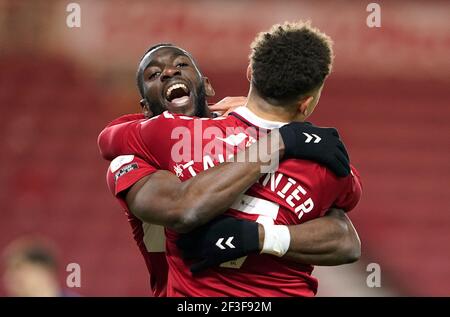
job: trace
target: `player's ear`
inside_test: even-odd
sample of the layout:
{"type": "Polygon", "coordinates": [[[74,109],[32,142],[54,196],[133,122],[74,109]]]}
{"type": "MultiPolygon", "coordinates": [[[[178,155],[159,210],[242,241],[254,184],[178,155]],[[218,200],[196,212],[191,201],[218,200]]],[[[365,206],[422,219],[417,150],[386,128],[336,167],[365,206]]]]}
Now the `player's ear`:
{"type": "Polygon", "coordinates": [[[310,113],[308,113],[309,106],[312,101],[314,100],[314,96],[308,96],[298,101],[298,111],[304,118],[308,117],[310,113]]]}
{"type": "Polygon", "coordinates": [[[311,115],[315,108],[320,98],[322,89],[324,84],[322,82],[322,85],[316,89],[312,91],[298,101],[298,111],[301,116],[305,119],[310,115],[311,115]]]}
{"type": "Polygon", "coordinates": [[[251,64],[249,64],[247,68],[246,75],[249,82],[251,82],[252,76],[252,71],[251,64]]]}
{"type": "Polygon", "coordinates": [[[140,102],[141,107],[145,117],[148,118],[152,117],[153,116],[153,112],[152,112],[148,103],[147,100],[143,99],[141,99],[140,102]]]}
{"type": "Polygon", "coordinates": [[[215,95],[215,92],[208,77],[203,77],[203,80],[205,88],[205,92],[207,97],[211,97],[215,95]]]}

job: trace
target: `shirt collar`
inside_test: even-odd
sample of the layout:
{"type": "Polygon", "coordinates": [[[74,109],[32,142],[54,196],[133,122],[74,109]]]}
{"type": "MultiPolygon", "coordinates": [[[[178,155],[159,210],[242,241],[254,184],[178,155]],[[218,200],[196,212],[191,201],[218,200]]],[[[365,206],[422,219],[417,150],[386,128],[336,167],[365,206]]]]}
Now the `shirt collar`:
{"type": "Polygon", "coordinates": [[[289,123],[285,122],[272,121],[264,119],[258,116],[254,113],[248,108],[244,106],[243,106],[236,108],[233,112],[235,113],[253,125],[254,125],[261,128],[268,129],[272,129],[279,128],[284,125],[288,124],[289,123]]]}

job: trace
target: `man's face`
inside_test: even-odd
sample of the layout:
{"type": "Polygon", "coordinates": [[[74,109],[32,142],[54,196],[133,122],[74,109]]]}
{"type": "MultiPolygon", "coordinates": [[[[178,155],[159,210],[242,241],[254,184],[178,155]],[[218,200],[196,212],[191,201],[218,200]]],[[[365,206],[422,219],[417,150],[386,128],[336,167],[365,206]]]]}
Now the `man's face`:
{"type": "Polygon", "coordinates": [[[174,47],[160,47],[150,52],[144,57],[140,67],[145,70],[138,75],[143,77],[144,96],[154,116],[166,110],[175,113],[190,115],[205,116],[206,106],[205,84],[202,76],[191,58],[181,49],[174,47]]]}
{"type": "Polygon", "coordinates": [[[11,296],[27,297],[30,296],[34,297],[49,296],[58,296],[59,288],[56,279],[56,273],[51,270],[47,267],[34,263],[28,262],[24,260],[17,259],[8,263],[4,275],[4,284],[6,292],[11,296]]]}

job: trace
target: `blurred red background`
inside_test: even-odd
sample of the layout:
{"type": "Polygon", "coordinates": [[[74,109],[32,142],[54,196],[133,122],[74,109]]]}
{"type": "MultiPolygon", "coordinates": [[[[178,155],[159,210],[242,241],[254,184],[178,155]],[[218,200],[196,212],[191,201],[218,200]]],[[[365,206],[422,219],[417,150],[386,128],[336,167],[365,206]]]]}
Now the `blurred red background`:
{"type": "MultiPolygon", "coordinates": [[[[65,281],[65,265],[72,262],[80,263],[83,286],[75,291],[87,296],[148,295],[148,280],[144,262],[132,239],[125,216],[107,189],[105,181],[106,162],[100,158],[95,139],[106,123],[121,114],[140,111],[135,76],[137,64],[148,47],[159,42],[172,42],[192,52],[204,74],[210,78],[217,94],[213,102],[229,95],[246,95],[248,87],[245,75],[249,46],[256,33],[267,29],[274,23],[307,19],[334,39],[336,56],[334,70],[327,82],[319,106],[311,119],[317,124],[337,127],[346,143],[353,163],[361,172],[364,188],[363,200],[351,215],[363,244],[362,264],[375,262],[381,265],[383,280],[398,295],[450,295],[450,198],[449,191],[450,169],[450,104],[450,19],[450,3],[443,1],[378,1],[381,8],[381,28],[369,28],[366,24],[368,2],[360,1],[169,1],[77,1],[81,8],[81,28],[68,28],[66,22],[68,1],[23,1],[0,0],[0,132],[2,143],[0,162],[0,251],[15,238],[32,233],[43,234],[57,243],[60,252],[61,280],[65,281]]],[[[0,295],[5,294],[0,283],[0,295]]]]}

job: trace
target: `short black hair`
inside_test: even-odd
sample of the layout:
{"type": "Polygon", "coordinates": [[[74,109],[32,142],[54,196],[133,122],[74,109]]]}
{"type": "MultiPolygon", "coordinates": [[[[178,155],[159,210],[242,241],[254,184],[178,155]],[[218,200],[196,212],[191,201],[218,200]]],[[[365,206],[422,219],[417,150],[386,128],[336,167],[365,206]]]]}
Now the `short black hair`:
{"type": "Polygon", "coordinates": [[[24,262],[45,267],[56,271],[58,264],[56,258],[56,251],[51,243],[38,237],[24,237],[12,242],[6,249],[3,255],[6,262],[10,264],[17,263],[24,263],[24,262]]]}
{"type": "Polygon", "coordinates": [[[252,71],[252,83],[262,98],[278,105],[295,102],[299,98],[321,86],[331,71],[333,58],[332,41],[327,35],[312,27],[309,22],[287,23],[274,25],[268,32],[259,33],[251,45],[252,51],[250,56],[252,71]]]}
{"type": "Polygon", "coordinates": [[[24,251],[24,259],[28,262],[41,265],[52,269],[56,269],[57,263],[56,265],[56,260],[49,250],[39,246],[34,246],[24,251]]]}
{"type": "Polygon", "coordinates": [[[172,47],[176,47],[174,44],[170,43],[159,43],[157,44],[156,44],[147,49],[148,50],[144,53],[139,62],[137,71],[136,76],[137,84],[140,94],[142,98],[145,98],[145,94],[143,84],[143,80],[142,76],[140,76],[141,73],[140,64],[146,55],[151,51],[160,47],[165,46],[172,47]]]}

